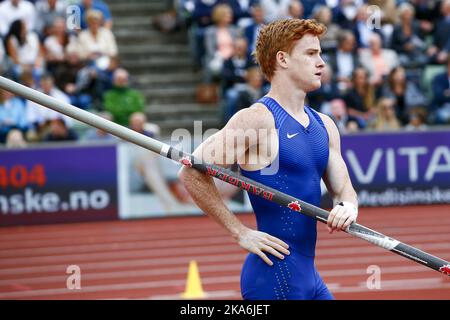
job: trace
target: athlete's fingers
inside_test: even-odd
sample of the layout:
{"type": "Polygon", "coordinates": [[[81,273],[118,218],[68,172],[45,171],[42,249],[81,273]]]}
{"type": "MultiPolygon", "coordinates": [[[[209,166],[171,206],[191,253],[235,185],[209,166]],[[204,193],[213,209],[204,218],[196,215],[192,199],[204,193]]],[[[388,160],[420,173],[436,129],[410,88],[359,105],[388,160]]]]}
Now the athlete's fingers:
{"type": "Polygon", "coordinates": [[[283,241],[278,238],[275,237],[268,234],[267,233],[267,238],[273,242],[274,242],[287,249],[289,248],[289,245],[287,244],[283,241]]]}
{"type": "Polygon", "coordinates": [[[285,248],[277,243],[274,242],[267,239],[267,240],[264,241],[264,245],[265,244],[286,255],[289,255],[290,253],[290,251],[285,248]]]}
{"type": "Polygon", "coordinates": [[[341,229],[346,230],[349,225],[350,225],[355,221],[357,220],[355,219],[354,215],[351,215],[346,221],[344,224],[343,228],[341,229]]]}
{"type": "Polygon", "coordinates": [[[267,252],[276,257],[280,259],[284,259],[284,256],[276,250],[273,248],[267,245],[262,244],[264,245],[261,246],[261,250],[267,252]]]}
{"type": "Polygon", "coordinates": [[[351,215],[347,212],[344,212],[344,213],[339,220],[339,221],[336,228],[339,232],[342,228],[347,219],[349,219],[351,215]]]}
{"type": "Polygon", "coordinates": [[[273,262],[268,258],[266,254],[259,249],[257,249],[254,253],[258,255],[262,260],[270,266],[273,266],[273,262]]]}
{"type": "Polygon", "coordinates": [[[336,214],[337,210],[337,207],[334,207],[331,211],[328,218],[327,223],[327,224],[330,230],[331,226],[332,228],[332,223],[336,214]]]}
{"type": "Polygon", "coordinates": [[[332,213],[334,210],[334,214],[333,214],[331,223],[329,225],[332,229],[336,229],[338,224],[341,217],[344,213],[344,208],[341,206],[337,206],[333,209],[332,213]]]}

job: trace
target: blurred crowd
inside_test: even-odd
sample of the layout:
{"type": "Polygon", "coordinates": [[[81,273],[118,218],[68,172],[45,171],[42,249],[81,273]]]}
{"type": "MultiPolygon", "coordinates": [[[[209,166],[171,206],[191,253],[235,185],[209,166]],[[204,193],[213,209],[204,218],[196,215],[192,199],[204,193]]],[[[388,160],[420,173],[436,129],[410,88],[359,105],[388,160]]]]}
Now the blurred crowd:
{"type": "MultiPolygon", "coordinates": [[[[0,6],[0,74],[53,97],[63,102],[69,103],[83,109],[96,112],[101,116],[123,125],[133,126],[133,114],[144,116],[145,101],[143,94],[129,87],[129,73],[119,65],[117,42],[112,31],[113,21],[108,5],[100,0],[2,0],[0,6]]],[[[94,130],[87,130],[81,137],[78,130],[74,130],[74,122],[70,118],[0,89],[0,143],[9,146],[24,146],[29,142],[52,141],[70,141],[83,139],[94,140],[113,139],[110,135],[94,130]]]]}
{"type": "Polygon", "coordinates": [[[181,0],[176,2],[178,18],[189,30],[189,38],[197,69],[203,73],[203,82],[217,86],[220,93],[224,123],[240,109],[248,106],[268,91],[269,87],[255,63],[252,55],[259,30],[263,25],[282,18],[313,18],[327,26],[327,33],[321,40],[322,56],[327,65],[323,75],[321,88],[307,95],[307,104],[313,108],[331,116],[343,134],[364,130],[391,131],[396,130],[424,130],[433,125],[445,125],[450,123],[450,0],[435,1],[431,0],[316,0],[181,0]]]}

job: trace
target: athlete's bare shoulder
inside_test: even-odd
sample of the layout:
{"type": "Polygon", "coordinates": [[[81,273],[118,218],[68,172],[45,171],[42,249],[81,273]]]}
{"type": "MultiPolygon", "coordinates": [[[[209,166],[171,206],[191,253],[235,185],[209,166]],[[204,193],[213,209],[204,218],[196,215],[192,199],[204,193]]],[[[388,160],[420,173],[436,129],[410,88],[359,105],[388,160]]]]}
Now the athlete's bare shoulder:
{"type": "Polygon", "coordinates": [[[254,103],[254,104],[237,112],[229,121],[225,126],[224,129],[271,129],[275,127],[274,119],[271,113],[267,108],[267,107],[260,103],[254,103]]]}
{"type": "Polygon", "coordinates": [[[338,130],[336,125],[334,121],[327,115],[317,111],[315,112],[319,115],[323,122],[329,133],[333,133],[334,134],[338,133],[338,130]]]}
{"type": "Polygon", "coordinates": [[[327,130],[329,136],[330,146],[331,147],[335,147],[340,148],[340,136],[339,131],[335,123],[329,116],[319,112],[317,112],[322,120],[327,130]]]}

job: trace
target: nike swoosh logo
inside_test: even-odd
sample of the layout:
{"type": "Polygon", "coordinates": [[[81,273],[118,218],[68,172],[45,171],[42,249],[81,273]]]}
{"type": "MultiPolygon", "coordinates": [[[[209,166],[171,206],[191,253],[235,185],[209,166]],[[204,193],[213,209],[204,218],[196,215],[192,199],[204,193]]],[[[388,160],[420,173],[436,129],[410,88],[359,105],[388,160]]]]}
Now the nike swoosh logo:
{"type": "Polygon", "coordinates": [[[292,134],[292,135],[288,133],[287,134],[287,138],[290,139],[294,137],[300,133],[298,133],[292,134]]]}

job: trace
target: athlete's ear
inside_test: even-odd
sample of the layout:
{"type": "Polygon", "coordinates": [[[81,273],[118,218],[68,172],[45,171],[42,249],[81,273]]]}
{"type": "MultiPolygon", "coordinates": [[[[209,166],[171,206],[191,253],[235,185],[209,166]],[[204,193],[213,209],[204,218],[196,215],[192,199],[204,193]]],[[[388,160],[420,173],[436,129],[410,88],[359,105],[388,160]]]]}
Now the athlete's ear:
{"type": "Polygon", "coordinates": [[[281,68],[287,68],[288,53],[283,51],[278,51],[276,55],[276,59],[278,66],[279,64],[281,68]]]}

